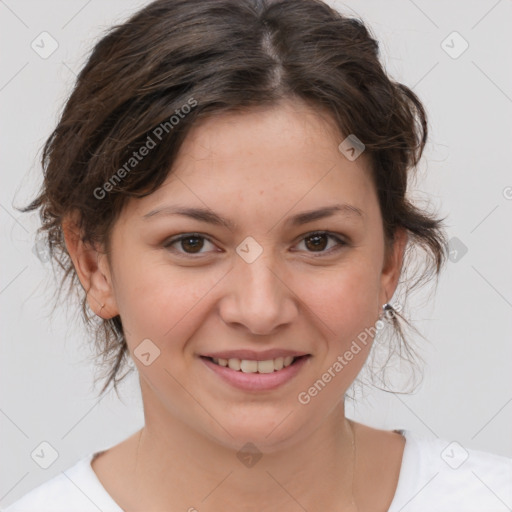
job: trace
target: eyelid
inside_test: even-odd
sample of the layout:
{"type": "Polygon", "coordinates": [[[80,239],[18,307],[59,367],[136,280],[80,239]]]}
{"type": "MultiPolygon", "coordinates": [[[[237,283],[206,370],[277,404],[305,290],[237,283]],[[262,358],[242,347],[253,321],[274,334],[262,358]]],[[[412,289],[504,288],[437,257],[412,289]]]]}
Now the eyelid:
{"type": "Polygon", "coordinates": [[[195,258],[196,258],[208,253],[188,253],[180,251],[174,250],[173,245],[182,240],[189,238],[200,238],[205,240],[215,245],[213,241],[210,238],[210,237],[202,233],[196,232],[190,232],[186,233],[183,233],[167,239],[163,243],[163,247],[173,251],[181,256],[195,258]]]}
{"type": "MultiPolygon", "coordinates": [[[[307,251],[305,252],[314,257],[320,257],[328,255],[336,251],[349,244],[342,235],[323,230],[315,230],[302,235],[293,243],[296,245],[308,238],[318,235],[324,235],[336,241],[337,245],[326,251],[320,251],[316,254],[315,251],[307,251]]],[[[168,249],[173,250],[172,246],[176,243],[187,238],[201,238],[215,245],[208,235],[197,232],[191,232],[187,233],[183,233],[170,238],[164,241],[163,246],[168,249]]],[[[173,251],[181,256],[191,258],[198,258],[209,253],[188,253],[175,250],[173,251]]]]}
{"type": "MultiPolygon", "coordinates": [[[[324,257],[330,255],[348,245],[350,243],[340,234],[339,234],[324,230],[315,230],[302,235],[300,237],[295,245],[303,241],[308,238],[312,237],[316,235],[324,235],[336,241],[337,245],[327,250],[317,252],[313,251],[305,251],[309,256],[318,257],[324,257]]],[[[298,252],[304,252],[302,251],[295,251],[298,252]]]]}

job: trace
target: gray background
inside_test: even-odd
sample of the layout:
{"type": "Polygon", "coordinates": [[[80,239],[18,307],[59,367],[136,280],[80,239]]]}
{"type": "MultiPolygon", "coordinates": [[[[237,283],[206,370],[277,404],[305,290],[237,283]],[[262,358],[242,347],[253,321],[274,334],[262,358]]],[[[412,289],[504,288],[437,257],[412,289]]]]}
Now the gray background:
{"type": "MultiPolygon", "coordinates": [[[[411,298],[414,322],[428,340],[414,339],[426,361],[423,384],[414,395],[402,395],[366,389],[356,402],[347,402],[347,413],[355,419],[380,428],[407,428],[426,435],[459,442],[462,446],[512,456],[512,379],[511,375],[512,241],[510,226],[512,203],[512,182],[510,148],[512,101],[511,34],[512,0],[456,1],[367,0],[331,3],[344,12],[357,14],[368,22],[381,43],[383,59],[391,76],[413,88],[429,110],[431,135],[417,183],[413,185],[413,195],[448,215],[448,238],[456,237],[467,249],[467,254],[455,246],[434,298],[427,302],[425,295],[411,298]],[[451,34],[456,30],[470,46],[458,57],[464,42],[451,34]]],[[[0,503],[6,506],[31,488],[63,470],[88,453],[120,441],[142,426],[143,419],[137,380],[131,377],[121,388],[123,402],[112,393],[98,401],[93,384],[94,366],[89,342],[72,307],[68,311],[60,305],[51,318],[51,294],[55,286],[49,265],[34,255],[34,234],[38,223],[36,215],[22,215],[14,209],[32,199],[41,181],[40,148],[56,123],[60,109],[90,49],[105,28],[124,19],[146,1],[124,0],[56,1],[0,0],[0,38],[2,47],[0,73],[1,143],[0,231],[1,243],[0,305],[2,313],[0,423],[1,434],[0,503]],[[45,440],[58,452],[58,457],[48,469],[41,468],[30,455],[45,440]],[[44,59],[31,46],[32,40],[44,51],[51,49],[50,40],[40,41],[45,30],[59,43],[56,51],[44,59]]]]}

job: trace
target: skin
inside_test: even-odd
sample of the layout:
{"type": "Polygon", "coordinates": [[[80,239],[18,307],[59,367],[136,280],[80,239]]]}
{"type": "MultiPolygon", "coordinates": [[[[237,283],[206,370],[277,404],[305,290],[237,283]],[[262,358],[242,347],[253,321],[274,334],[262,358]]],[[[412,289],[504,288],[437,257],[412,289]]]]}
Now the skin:
{"type": "Polygon", "coordinates": [[[138,370],[145,412],[145,426],[137,433],[94,459],[92,466],[104,487],[124,510],[272,511],[317,510],[387,510],[395,492],[405,440],[399,434],[371,428],[345,419],[343,396],[363,366],[372,343],[368,343],[306,406],[298,402],[298,394],[309,389],[365,329],[375,325],[383,304],[391,299],[399,278],[406,236],[398,230],[394,245],[386,249],[379,205],[365,153],[351,162],[337,148],[343,139],[328,115],[294,99],[277,106],[211,117],[195,127],[187,138],[165,183],[149,197],[129,200],[113,228],[109,255],[101,248],[82,244],[70,217],[64,224],[67,246],[92,310],[105,319],[119,314],[125,328],[128,346],[138,370]],[[231,387],[210,370],[198,356],[208,352],[235,349],[265,350],[271,348],[293,349],[313,355],[293,379],[274,391],[248,392],[231,387]],[[144,218],[153,209],[175,205],[206,208],[235,223],[230,229],[178,215],[157,214],[144,218]],[[362,215],[343,212],[293,228],[286,220],[296,214],[343,202],[359,209],[362,215]],[[161,353],[148,367],[132,354],[143,339],[150,339],[161,353]],[[264,252],[249,264],[235,250],[250,235],[264,252]],[[254,467],[245,467],[235,455],[249,441],[263,454],[254,467]],[[193,232],[199,232],[208,239],[194,239],[199,255],[184,241],[165,247],[170,238],[193,232]],[[318,249],[309,235],[322,229],[347,242],[342,246],[330,237],[321,237],[318,249]]]}

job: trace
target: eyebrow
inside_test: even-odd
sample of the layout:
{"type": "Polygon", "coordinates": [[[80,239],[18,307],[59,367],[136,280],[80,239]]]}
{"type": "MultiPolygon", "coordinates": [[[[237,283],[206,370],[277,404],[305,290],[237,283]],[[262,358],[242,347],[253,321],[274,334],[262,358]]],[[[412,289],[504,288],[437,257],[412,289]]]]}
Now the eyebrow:
{"type": "MultiPolygon", "coordinates": [[[[154,209],[142,216],[143,220],[147,220],[158,215],[179,215],[188,217],[203,222],[225,227],[231,230],[236,229],[236,224],[231,220],[222,217],[210,210],[205,208],[174,206],[167,206],[154,209]]],[[[294,226],[299,226],[321,219],[327,218],[339,213],[349,217],[364,218],[364,213],[361,209],[349,204],[336,204],[316,209],[302,212],[289,218],[285,223],[294,226]]]]}

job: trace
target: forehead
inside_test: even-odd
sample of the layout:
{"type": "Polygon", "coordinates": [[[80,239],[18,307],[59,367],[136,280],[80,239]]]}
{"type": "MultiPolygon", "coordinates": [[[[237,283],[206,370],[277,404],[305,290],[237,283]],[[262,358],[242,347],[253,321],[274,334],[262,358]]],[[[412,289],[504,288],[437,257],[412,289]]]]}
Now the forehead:
{"type": "Polygon", "coordinates": [[[296,204],[304,209],[313,208],[327,203],[346,202],[362,209],[368,207],[368,203],[376,199],[367,161],[364,154],[352,162],[337,149],[344,137],[328,114],[301,102],[284,102],[277,106],[211,116],[203,120],[190,131],[181,148],[168,177],[159,189],[139,202],[137,210],[141,213],[151,204],[173,200],[185,201],[213,207],[228,206],[261,209],[263,204],[275,210],[289,210],[296,204]]]}
{"type": "Polygon", "coordinates": [[[325,111],[321,111],[301,101],[283,101],[275,106],[256,107],[245,111],[227,113],[208,117],[193,128],[184,142],[174,166],[182,171],[192,168],[191,158],[197,161],[226,162],[235,160],[241,163],[260,165],[266,161],[274,167],[297,160],[310,162],[314,161],[325,165],[332,163],[339,158],[338,146],[342,137],[331,116],[325,111]]]}

